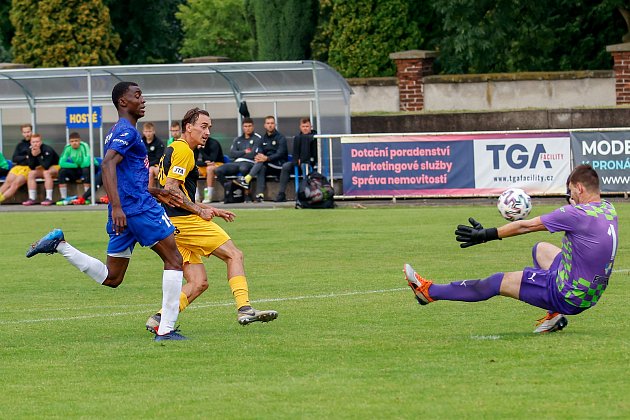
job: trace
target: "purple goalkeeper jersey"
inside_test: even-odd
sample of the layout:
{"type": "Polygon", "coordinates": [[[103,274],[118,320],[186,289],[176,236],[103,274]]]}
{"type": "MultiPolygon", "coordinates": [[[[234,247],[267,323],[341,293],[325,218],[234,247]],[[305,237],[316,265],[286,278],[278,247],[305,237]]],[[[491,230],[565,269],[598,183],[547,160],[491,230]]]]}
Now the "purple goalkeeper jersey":
{"type": "Polygon", "coordinates": [[[606,287],[612,271],[618,243],[618,220],[617,213],[613,205],[604,199],[600,202],[575,205],[566,205],[550,213],[541,216],[542,222],[550,232],[565,231],[562,243],[561,258],[556,279],[556,285],[559,293],[563,295],[566,302],[580,308],[588,308],[595,305],[606,287]]]}

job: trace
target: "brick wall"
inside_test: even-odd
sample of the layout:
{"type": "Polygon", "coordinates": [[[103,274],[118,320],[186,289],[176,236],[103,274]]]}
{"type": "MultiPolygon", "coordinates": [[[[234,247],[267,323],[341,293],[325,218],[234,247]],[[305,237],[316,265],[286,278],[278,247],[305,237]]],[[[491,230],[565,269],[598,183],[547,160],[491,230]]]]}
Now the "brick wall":
{"type": "Polygon", "coordinates": [[[400,52],[390,54],[390,58],[395,62],[397,69],[397,75],[399,91],[399,106],[401,111],[421,111],[424,107],[424,93],[423,78],[433,74],[433,63],[438,54],[434,51],[412,50],[400,52]]]}
{"type": "Polygon", "coordinates": [[[605,49],[612,54],[614,64],[613,69],[615,74],[616,84],[615,82],[616,100],[617,105],[630,104],[630,43],[626,43],[622,44],[609,45],[605,49]]]}

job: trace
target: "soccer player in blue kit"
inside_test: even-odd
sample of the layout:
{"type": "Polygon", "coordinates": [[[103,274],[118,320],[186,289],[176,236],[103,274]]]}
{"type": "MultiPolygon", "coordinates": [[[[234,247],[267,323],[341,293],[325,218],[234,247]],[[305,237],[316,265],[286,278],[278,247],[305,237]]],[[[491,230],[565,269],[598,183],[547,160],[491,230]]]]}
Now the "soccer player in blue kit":
{"type": "Polygon", "coordinates": [[[526,267],[521,271],[496,273],[483,280],[470,280],[458,281],[447,284],[436,284],[423,278],[407,263],[403,269],[407,282],[414,292],[418,303],[425,305],[434,301],[444,300],[474,302],[486,300],[498,295],[510,297],[547,310],[547,315],[539,320],[535,333],[555,332],[564,328],[568,322],[565,315],[576,315],[596,305],[606,288],[613,268],[618,242],[618,217],[614,205],[601,198],[598,173],[589,165],[583,164],[575,167],[569,176],[567,182],[569,204],[541,216],[509,223],[498,228],[485,228],[473,219],[469,219],[471,226],[459,225],[455,233],[462,248],[504,238],[540,231],[564,232],[561,249],[547,242],[538,242],[532,249],[533,267],[526,267]]]}
{"type": "Polygon", "coordinates": [[[112,89],[112,100],[118,112],[119,119],[106,137],[104,158],[102,163],[103,183],[109,198],[107,231],[110,237],[107,252],[107,264],[79,251],[66,242],[61,229],[55,229],[34,244],[26,254],[28,258],[40,253],[60,253],[73,265],[100,284],[114,288],[122,283],[135,243],[151,248],[164,262],[162,285],[163,293],[161,322],[155,337],[156,341],[186,339],[174,327],[178,316],[183,274],[183,262],[174,238],[174,228],[161,205],[156,200],[169,205],[181,204],[181,199],[167,191],[148,187],[149,166],[147,152],[140,135],[135,126],[137,121],[145,115],[145,101],[139,86],[132,82],[120,82],[112,89]]]}

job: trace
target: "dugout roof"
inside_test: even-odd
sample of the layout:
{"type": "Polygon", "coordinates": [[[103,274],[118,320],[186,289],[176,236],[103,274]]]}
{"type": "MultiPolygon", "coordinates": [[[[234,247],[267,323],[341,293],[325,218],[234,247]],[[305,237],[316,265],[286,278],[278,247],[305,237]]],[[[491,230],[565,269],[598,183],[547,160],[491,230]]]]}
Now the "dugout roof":
{"type": "Polygon", "coordinates": [[[350,99],[351,89],[344,79],[332,68],[318,61],[279,62],[188,63],[161,65],[107,66],[62,68],[14,69],[0,70],[0,114],[3,109],[29,108],[35,125],[38,113],[42,108],[76,106],[111,106],[111,89],[118,81],[134,81],[140,85],[148,104],[174,104],[223,102],[233,110],[235,118],[240,118],[238,108],[241,101],[260,102],[304,101],[310,103],[313,117],[320,132],[350,133],[350,99]]]}

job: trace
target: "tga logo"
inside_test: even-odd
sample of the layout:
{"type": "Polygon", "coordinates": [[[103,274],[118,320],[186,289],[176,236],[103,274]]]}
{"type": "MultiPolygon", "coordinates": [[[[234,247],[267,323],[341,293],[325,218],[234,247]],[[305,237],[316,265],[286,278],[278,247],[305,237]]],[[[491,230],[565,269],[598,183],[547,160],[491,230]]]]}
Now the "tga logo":
{"type": "Polygon", "coordinates": [[[504,144],[487,145],[486,150],[492,152],[493,166],[494,169],[500,169],[501,162],[505,162],[511,169],[521,169],[525,168],[532,169],[536,168],[542,163],[548,169],[552,168],[551,160],[559,160],[563,159],[563,154],[559,153],[549,154],[546,150],[543,144],[536,144],[533,151],[528,150],[523,144],[513,144],[508,147],[504,144]]]}

